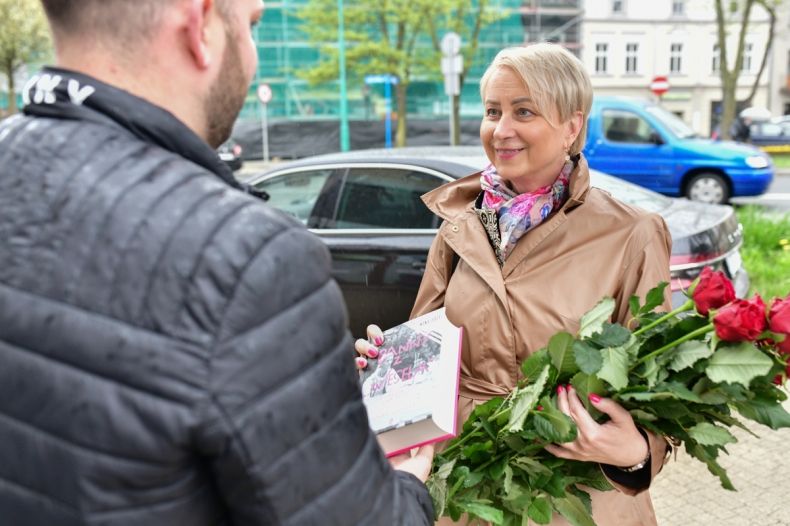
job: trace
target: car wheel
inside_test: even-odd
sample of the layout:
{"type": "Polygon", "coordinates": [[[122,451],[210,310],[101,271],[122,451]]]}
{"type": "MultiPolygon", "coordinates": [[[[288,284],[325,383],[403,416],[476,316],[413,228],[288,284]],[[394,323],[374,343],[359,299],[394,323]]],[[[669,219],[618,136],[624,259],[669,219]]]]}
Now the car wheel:
{"type": "Polygon", "coordinates": [[[723,177],[714,173],[707,172],[694,175],[688,182],[686,186],[685,195],[690,200],[714,204],[723,204],[727,202],[730,196],[729,186],[723,177]]]}

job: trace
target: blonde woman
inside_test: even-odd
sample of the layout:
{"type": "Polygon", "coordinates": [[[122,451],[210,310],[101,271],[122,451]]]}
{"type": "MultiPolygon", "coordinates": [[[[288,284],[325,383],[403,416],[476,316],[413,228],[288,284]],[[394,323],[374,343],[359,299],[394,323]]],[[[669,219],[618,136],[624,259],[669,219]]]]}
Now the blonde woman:
{"type": "MultiPolygon", "coordinates": [[[[556,331],[577,331],[579,318],[603,296],[614,297],[617,305],[612,321],[628,322],[628,298],[643,295],[660,281],[669,281],[670,235],[661,217],[628,206],[590,185],[588,165],[582,154],[592,97],[591,82],[581,62],[564,48],[549,43],[501,50],[483,76],[480,87],[484,112],[479,134],[490,164],[481,172],[440,187],[422,197],[428,207],[444,220],[430,251],[427,268],[412,313],[414,317],[446,305],[449,320],[464,327],[459,414],[460,421],[467,419],[474,406],[492,397],[507,394],[517,383],[522,361],[543,346],[556,331]]],[[[559,405],[580,427],[577,440],[547,448],[558,457],[599,463],[618,491],[592,492],[594,518],[599,526],[641,526],[657,524],[647,487],[663,465],[667,449],[666,440],[636,427],[628,412],[612,400],[593,397],[591,403],[611,419],[601,426],[591,418],[571,386],[559,386],[559,405]]],[[[377,326],[369,327],[370,342],[382,335],[377,326]]],[[[361,340],[356,345],[364,355],[371,346],[361,340]]],[[[560,517],[554,517],[552,526],[568,524],[560,517]]],[[[438,524],[453,524],[445,517],[438,524]]]]}

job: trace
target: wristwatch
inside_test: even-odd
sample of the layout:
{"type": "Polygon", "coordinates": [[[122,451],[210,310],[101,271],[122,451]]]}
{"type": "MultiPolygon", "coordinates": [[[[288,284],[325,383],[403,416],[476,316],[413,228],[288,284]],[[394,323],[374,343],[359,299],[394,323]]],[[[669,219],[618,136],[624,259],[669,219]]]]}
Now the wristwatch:
{"type": "Polygon", "coordinates": [[[647,456],[640,462],[632,466],[628,467],[616,467],[621,471],[625,472],[630,473],[643,469],[651,460],[651,450],[649,441],[646,433],[642,428],[637,427],[637,429],[645,440],[648,449],[647,456]]]}

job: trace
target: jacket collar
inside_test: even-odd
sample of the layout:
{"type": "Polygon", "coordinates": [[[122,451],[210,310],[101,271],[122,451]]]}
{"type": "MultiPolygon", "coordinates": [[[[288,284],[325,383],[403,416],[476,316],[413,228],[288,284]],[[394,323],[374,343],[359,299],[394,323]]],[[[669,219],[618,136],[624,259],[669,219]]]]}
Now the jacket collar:
{"type": "Polygon", "coordinates": [[[544,240],[556,229],[566,221],[568,212],[585,202],[590,186],[590,175],[586,160],[582,155],[571,174],[569,196],[562,208],[546,221],[523,237],[507,259],[504,266],[500,268],[490,244],[488,237],[474,209],[474,203],[481,190],[479,172],[442,186],[422,196],[424,202],[430,210],[445,220],[440,232],[446,242],[458,256],[466,262],[489,286],[507,310],[509,309],[505,281],[536,246],[544,240]]]}
{"type": "Polygon", "coordinates": [[[153,144],[189,160],[211,172],[233,188],[244,189],[235,179],[229,167],[219,159],[215,151],[189,128],[168,111],[143,99],[91,77],[77,72],[53,67],[45,67],[41,72],[30,79],[23,92],[25,114],[60,119],[89,121],[122,128],[146,143],[153,144]]]}

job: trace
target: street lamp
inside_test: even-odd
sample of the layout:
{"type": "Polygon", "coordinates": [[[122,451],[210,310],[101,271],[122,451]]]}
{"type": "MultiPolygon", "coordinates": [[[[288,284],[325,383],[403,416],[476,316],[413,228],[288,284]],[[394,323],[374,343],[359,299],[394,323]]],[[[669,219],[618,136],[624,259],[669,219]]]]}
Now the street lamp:
{"type": "Polygon", "coordinates": [[[338,0],[338,42],[339,64],[340,102],[340,141],[341,151],[348,151],[350,148],[349,131],[348,112],[346,79],[345,54],[344,23],[344,11],[343,0],[338,0]]]}

